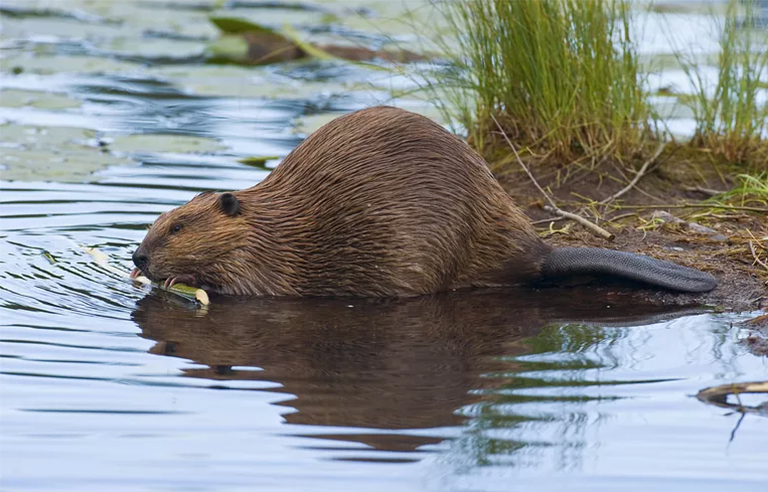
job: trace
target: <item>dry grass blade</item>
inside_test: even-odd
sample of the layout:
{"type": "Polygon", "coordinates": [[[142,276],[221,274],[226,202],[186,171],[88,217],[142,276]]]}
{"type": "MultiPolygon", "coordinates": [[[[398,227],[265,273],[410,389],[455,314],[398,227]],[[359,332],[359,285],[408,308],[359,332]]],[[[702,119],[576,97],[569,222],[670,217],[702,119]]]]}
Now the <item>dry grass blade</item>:
{"type": "Polygon", "coordinates": [[[725,192],[717,190],[714,189],[706,188],[699,186],[689,186],[685,185],[687,186],[682,186],[682,189],[689,191],[693,191],[707,195],[711,197],[719,195],[725,192]]]}
{"type": "Polygon", "coordinates": [[[754,244],[752,240],[750,240],[749,243],[750,250],[755,262],[760,265],[767,271],[768,271],[768,265],[765,261],[761,260],[754,247],[754,244]]]}

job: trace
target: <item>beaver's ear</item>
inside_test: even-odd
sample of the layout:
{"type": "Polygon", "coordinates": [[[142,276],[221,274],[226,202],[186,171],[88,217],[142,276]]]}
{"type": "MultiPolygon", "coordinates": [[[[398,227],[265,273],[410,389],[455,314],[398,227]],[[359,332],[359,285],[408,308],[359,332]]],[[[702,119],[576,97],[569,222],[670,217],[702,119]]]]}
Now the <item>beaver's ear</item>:
{"type": "Polygon", "coordinates": [[[238,199],[231,193],[222,193],[219,199],[219,203],[221,210],[225,215],[232,216],[238,215],[240,212],[240,204],[238,199]]]}

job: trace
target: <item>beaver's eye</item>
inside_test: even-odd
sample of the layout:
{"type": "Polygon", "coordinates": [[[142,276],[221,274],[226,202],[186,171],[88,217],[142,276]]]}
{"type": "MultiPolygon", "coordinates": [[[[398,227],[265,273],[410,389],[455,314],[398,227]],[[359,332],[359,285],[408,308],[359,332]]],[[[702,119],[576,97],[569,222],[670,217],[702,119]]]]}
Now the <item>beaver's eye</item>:
{"type": "Polygon", "coordinates": [[[178,233],[181,229],[182,231],[183,226],[182,224],[175,224],[171,229],[171,234],[173,234],[178,233]]]}

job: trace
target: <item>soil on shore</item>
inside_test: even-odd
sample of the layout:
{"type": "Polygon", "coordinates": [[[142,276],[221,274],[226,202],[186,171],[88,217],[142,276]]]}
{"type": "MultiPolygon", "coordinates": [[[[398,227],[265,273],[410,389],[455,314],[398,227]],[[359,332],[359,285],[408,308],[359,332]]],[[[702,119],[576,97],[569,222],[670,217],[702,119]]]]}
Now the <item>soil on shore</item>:
{"type": "MultiPolygon", "coordinates": [[[[571,176],[564,177],[564,168],[548,166],[543,170],[532,165],[531,169],[540,185],[551,194],[561,209],[579,214],[614,234],[616,238],[612,241],[601,238],[575,222],[556,219],[542,207],[546,202],[530,180],[515,163],[508,165],[506,173],[497,173],[500,182],[535,222],[540,233],[551,244],[561,246],[583,246],[609,248],[649,255],[712,273],[719,281],[718,287],[709,293],[685,294],[640,288],[627,295],[638,302],[673,304],[704,304],[726,310],[744,311],[768,308],[768,269],[755,260],[755,256],[768,264],[768,217],[764,203],[739,201],[730,208],[718,208],[708,200],[715,191],[728,191],[733,185],[734,173],[724,173],[722,167],[712,162],[695,162],[701,157],[690,151],[688,157],[675,156],[673,150],[664,153],[632,189],[607,205],[596,204],[623,189],[634,176],[625,166],[604,163],[597,169],[571,169],[571,176]]],[[[610,285],[597,285],[597,289],[616,289],[610,285]]]]}

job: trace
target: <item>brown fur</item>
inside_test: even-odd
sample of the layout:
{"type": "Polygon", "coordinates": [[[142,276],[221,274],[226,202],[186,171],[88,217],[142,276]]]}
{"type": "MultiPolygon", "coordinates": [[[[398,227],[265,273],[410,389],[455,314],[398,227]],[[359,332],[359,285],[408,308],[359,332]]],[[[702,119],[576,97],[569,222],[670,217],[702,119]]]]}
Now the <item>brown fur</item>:
{"type": "Polygon", "coordinates": [[[550,248],[540,240],[528,221],[488,170],[485,161],[464,142],[427,118],[392,107],[375,107],[340,117],[318,130],[297,147],[265,180],[251,188],[233,193],[239,201],[239,210],[230,216],[222,210],[220,194],[204,193],[187,204],[159,216],[139,249],[150,259],[144,273],[156,281],[174,277],[227,294],[294,296],[354,295],[359,296],[411,296],[472,286],[496,286],[520,283],[535,278],[550,248]],[[184,225],[180,231],[171,233],[175,224],[184,225]]]}

